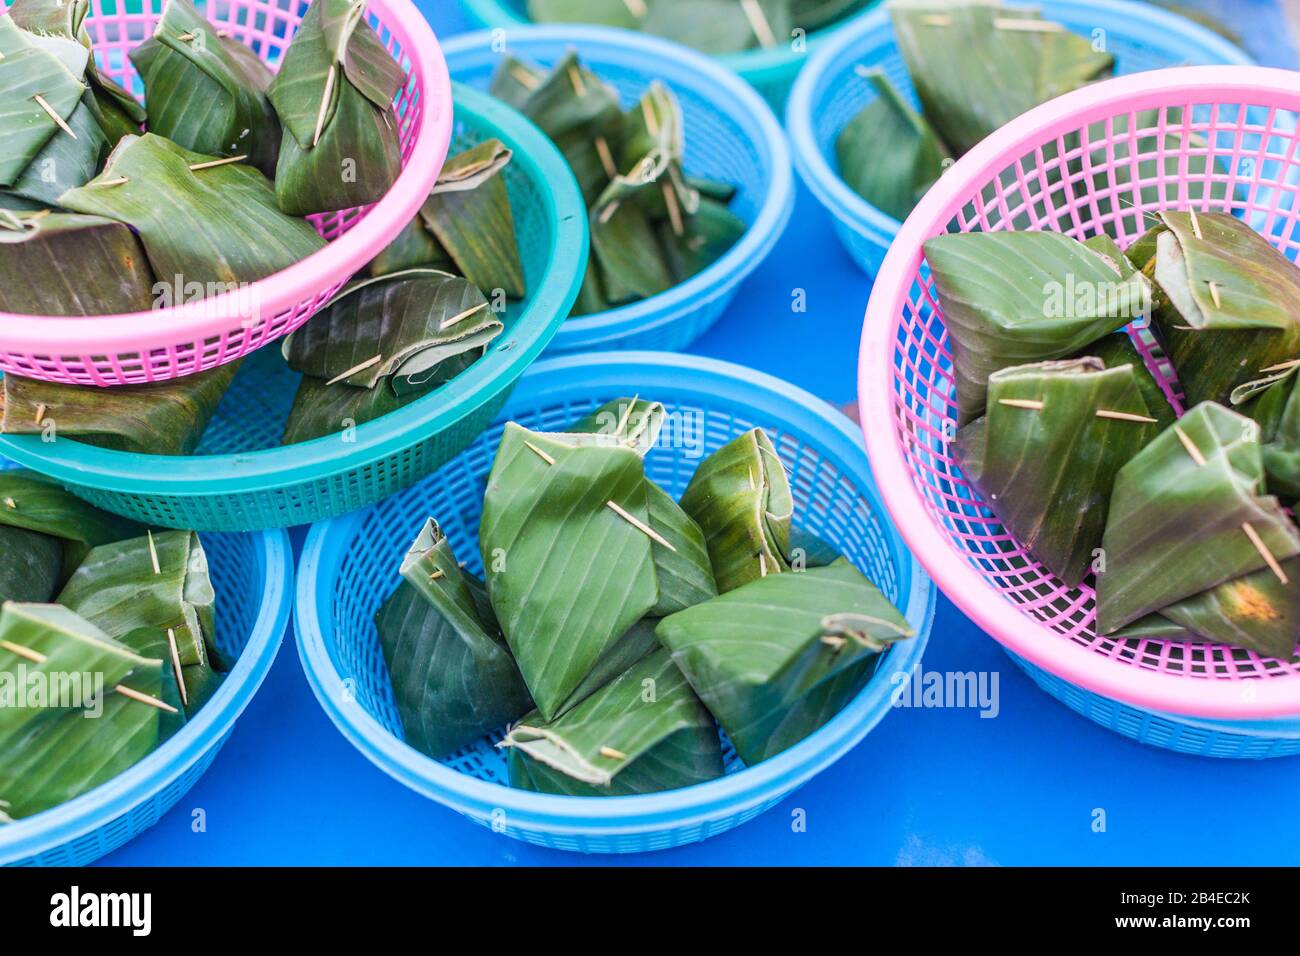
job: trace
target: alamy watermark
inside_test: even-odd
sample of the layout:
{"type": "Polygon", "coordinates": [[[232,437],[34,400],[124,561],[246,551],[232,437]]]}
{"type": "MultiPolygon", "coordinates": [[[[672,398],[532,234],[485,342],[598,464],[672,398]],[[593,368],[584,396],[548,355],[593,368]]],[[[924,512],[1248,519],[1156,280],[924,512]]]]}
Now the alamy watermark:
{"type": "Polygon", "coordinates": [[[99,718],[104,712],[104,676],[103,672],[49,671],[35,668],[29,669],[26,664],[19,663],[15,669],[0,671],[0,708],[83,710],[85,718],[99,718]]]}

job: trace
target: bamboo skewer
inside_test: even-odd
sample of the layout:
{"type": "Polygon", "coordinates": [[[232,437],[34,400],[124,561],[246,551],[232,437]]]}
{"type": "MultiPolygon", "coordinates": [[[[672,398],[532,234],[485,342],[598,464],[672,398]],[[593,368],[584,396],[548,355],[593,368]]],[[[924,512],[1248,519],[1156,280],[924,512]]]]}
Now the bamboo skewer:
{"type": "Polygon", "coordinates": [[[644,0],[624,0],[624,5],[633,16],[638,19],[644,19],[647,15],[648,11],[644,0]]]}
{"type": "Polygon", "coordinates": [[[648,536],[653,541],[674,552],[678,551],[670,542],[652,528],[611,500],[606,502],[607,506],[626,521],[648,536]]]}
{"type": "Polygon", "coordinates": [[[178,713],[178,709],[158,699],[120,684],[114,687],[112,691],[136,701],[147,704],[167,713],[173,714],[178,713]]]}
{"type": "Polygon", "coordinates": [[[525,439],[524,444],[544,461],[549,465],[553,465],[557,462],[554,457],[542,449],[525,439]]]}
{"type": "Polygon", "coordinates": [[[197,171],[235,163],[243,162],[248,158],[247,154],[243,154],[235,156],[222,158],[189,165],[189,171],[197,171]]]}
{"type": "MultiPolygon", "coordinates": [[[[1096,417],[1112,420],[1142,423],[1158,423],[1157,419],[1140,414],[1106,409],[1099,409],[1094,412],[1096,417]]],[[[1045,408],[1045,404],[1042,400],[1024,399],[999,399],[999,404],[1011,407],[1029,410],[1040,411],[1045,408]]]]}
{"type": "Polygon", "coordinates": [[[382,360],[382,355],[376,355],[341,373],[330,380],[325,385],[331,386],[343,381],[350,377],[357,372],[364,371],[382,360]]]}
{"type": "Polygon", "coordinates": [[[677,196],[670,183],[664,181],[661,185],[664,195],[671,226],[675,235],[679,237],[684,236],[684,224],[681,210],[677,196]]]}
{"type": "Polygon", "coordinates": [[[570,64],[567,70],[571,85],[573,87],[575,94],[581,97],[586,95],[586,86],[580,72],[575,65],[570,64]]]}
{"type": "Polygon", "coordinates": [[[738,0],[753,32],[763,48],[771,48],[776,46],[776,40],[769,23],[762,9],[757,0],[738,0]]]}
{"type": "Polygon", "coordinates": [[[1039,411],[1045,407],[1044,402],[1039,400],[1021,399],[1000,399],[998,403],[1010,407],[1039,411]]]}
{"type": "Polygon", "coordinates": [[[1179,427],[1175,424],[1174,429],[1175,433],[1190,456],[1198,466],[1203,466],[1208,462],[1199,449],[1187,434],[1179,427]]]}
{"type": "Polygon", "coordinates": [[[488,307],[488,302],[483,302],[464,311],[442,322],[439,327],[439,331],[443,331],[463,321],[483,309],[488,307]]]}
{"type": "Polygon", "coordinates": [[[1158,423],[1158,420],[1152,417],[1126,412],[1100,409],[1095,412],[1096,417],[1122,421],[1128,421],[1144,423],[1158,423]]]}
{"type": "Polygon", "coordinates": [[[521,85],[530,90],[534,90],[538,87],[539,82],[533,75],[529,73],[517,64],[511,67],[511,74],[515,79],[521,85]]]}
{"type": "Polygon", "coordinates": [[[1269,373],[1287,371],[1293,368],[1300,367],[1300,359],[1294,359],[1261,369],[1260,370],[1261,373],[1269,373]]]}
{"type": "Polygon", "coordinates": [[[1284,586],[1289,584],[1289,579],[1277,559],[1268,548],[1258,533],[1249,522],[1242,523],[1242,529],[1246,534],[1269,568],[1284,586]]]}
{"type": "Polygon", "coordinates": [[[618,176],[618,169],[607,141],[603,136],[597,136],[594,140],[594,145],[603,168],[606,174],[611,180],[618,176]]]}
{"type": "Polygon", "coordinates": [[[317,118],[313,139],[313,148],[318,144],[323,131],[326,115],[336,79],[337,65],[332,63],[326,77],[326,82],[317,118]]]}
{"type": "Polygon", "coordinates": [[[153,574],[157,575],[161,574],[159,558],[157,553],[156,546],[151,530],[146,530],[148,548],[150,556],[153,574]]]}
{"type": "Polygon", "coordinates": [[[39,426],[44,419],[47,409],[46,403],[39,403],[35,412],[34,423],[39,426]]]}
{"type": "Polygon", "coordinates": [[[15,644],[6,640],[0,640],[0,647],[18,656],[37,664],[42,664],[47,660],[46,656],[30,648],[20,645],[15,644]]]}

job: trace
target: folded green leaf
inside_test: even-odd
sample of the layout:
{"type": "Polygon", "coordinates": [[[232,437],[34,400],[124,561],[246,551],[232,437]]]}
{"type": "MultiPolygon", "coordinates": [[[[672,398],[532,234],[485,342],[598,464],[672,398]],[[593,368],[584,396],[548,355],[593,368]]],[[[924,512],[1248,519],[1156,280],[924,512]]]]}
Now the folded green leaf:
{"type": "Polygon", "coordinates": [[[165,642],[170,652],[166,657],[169,673],[178,659],[184,684],[184,707],[191,716],[214,694],[229,663],[223,660],[216,643],[214,611],[215,596],[208,574],[206,558],[197,534],[185,531],[167,531],[93,548],[57,597],[59,602],[139,654],[147,650],[135,642],[165,642]],[[174,637],[177,658],[171,658],[170,645],[174,637]]]}
{"type": "Polygon", "coordinates": [[[1163,433],[1120,470],[1115,483],[1103,545],[1105,566],[1097,576],[1097,620],[1099,632],[1107,633],[1192,596],[1300,555],[1300,534],[1274,498],[1263,495],[1264,472],[1257,428],[1252,421],[1215,403],[1200,404],[1163,433]]]}
{"type": "Polygon", "coordinates": [[[141,657],[68,609],[57,605],[6,603],[0,610],[0,696],[7,704],[0,707],[0,806],[9,819],[23,818],[66,802],[113,778],[153,751],[176,721],[161,708],[121,692],[118,687],[168,705],[163,699],[170,669],[161,659],[141,657]],[[51,689],[38,700],[20,692],[18,676],[42,675],[33,685],[51,689]]]}
{"type": "Polygon", "coordinates": [[[453,272],[455,265],[435,237],[428,232],[418,215],[399,234],[396,238],[367,265],[364,274],[370,277],[378,277],[417,268],[431,268],[444,272],[453,272]]]}
{"type": "Polygon", "coordinates": [[[481,290],[489,293],[500,289],[507,297],[522,298],[526,291],[514,220],[503,172],[513,156],[511,150],[498,140],[490,139],[450,158],[444,166],[420,214],[422,221],[456,265],[458,271],[481,290]]]}
{"type": "Polygon", "coordinates": [[[100,217],[60,213],[23,215],[0,213],[0,310],[23,314],[81,316],[148,311],[154,302],[154,278],[141,245],[127,225],[100,217]]]}
{"type": "Polygon", "coordinates": [[[429,519],[403,561],[401,571],[404,580],[375,617],[380,641],[393,685],[395,700],[407,742],[429,756],[439,760],[509,721],[517,720],[534,706],[495,621],[481,618],[465,571],[457,564],[452,548],[435,521],[429,519]]]}
{"type": "Polygon", "coordinates": [[[0,524],[0,603],[11,601],[44,603],[54,596],[62,577],[64,544],[57,538],[16,527],[0,524]]]}
{"type": "Polygon", "coordinates": [[[661,403],[633,397],[612,399],[566,429],[566,434],[596,434],[610,436],[623,441],[643,456],[657,444],[666,419],[666,409],[661,403]]]}
{"type": "Polygon", "coordinates": [[[29,165],[54,137],[70,135],[63,129],[79,105],[86,87],[61,59],[37,42],[37,38],[20,28],[12,17],[0,16],[0,138],[6,145],[0,160],[0,187],[8,187],[17,182],[29,165]]]}
{"type": "Polygon", "coordinates": [[[207,296],[227,292],[292,266],[326,245],[307,221],[284,215],[276,205],[272,183],[253,167],[236,162],[212,166],[213,157],[189,151],[151,132],[141,137],[125,137],[119,142],[100,175],[86,185],[63,194],[58,204],[72,211],[101,216],[126,223],[139,234],[155,274],[167,282],[178,276],[184,284],[202,283],[207,296]]]}
{"type": "Polygon", "coordinates": [[[627,446],[569,443],[507,423],[487,486],[479,538],[488,590],[500,624],[538,708],[550,720],[602,655],[658,602],[659,595],[650,537],[644,529],[649,519],[646,484],[640,455],[627,446]]]}
{"type": "Polygon", "coordinates": [[[680,234],[671,218],[659,222],[657,229],[660,246],[663,250],[666,263],[675,283],[684,282],[714,263],[738,242],[749,228],[745,222],[720,203],[700,197],[696,211],[685,216],[680,234]]]}
{"type": "Polygon", "coordinates": [[[649,613],[656,617],[666,616],[715,597],[718,592],[703,532],[698,524],[659,486],[646,480],[650,526],[668,542],[670,547],[656,541],[652,545],[660,599],[649,613]]]}
{"type": "Polygon", "coordinates": [[[1005,7],[983,0],[889,0],[896,42],[906,62],[925,114],[956,156],[964,153],[990,133],[1039,104],[1110,74],[1115,57],[1094,49],[1092,41],[1044,19],[1035,8],[1005,7]]]}
{"type": "Polygon", "coordinates": [[[71,493],[48,478],[26,469],[0,470],[0,526],[26,529],[63,540],[67,546],[64,578],[73,572],[91,548],[143,535],[145,529],[133,521],[99,509],[71,493]]]}
{"type": "Polygon", "coordinates": [[[199,373],[162,382],[104,388],[50,382],[9,375],[0,382],[0,434],[38,434],[48,441],[56,441],[62,437],[113,450],[160,455],[192,455],[238,369],[238,361],[199,373]]]}
{"type": "Polygon", "coordinates": [[[772,736],[779,733],[783,742],[792,742],[816,728],[811,719],[823,717],[825,700],[841,696],[822,685],[878,654],[894,642],[914,636],[911,627],[875,586],[844,558],[827,567],[765,577],[661,620],[656,633],[696,692],[729,735],[741,759],[750,765],[773,754],[772,736]],[[820,688],[828,697],[809,697],[820,688]]]}
{"type": "Polygon", "coordinates": [[[349,436],[357,426],[372,421],[399,409],[422,397],[422,392],[399,395],[385,383],[375,388],[355,387],[342,382],[330,385],[323,379],[304,374],[300,380],[286,423],[282,439],[284,446],[335,434],[349,436]]]}
{"type": "Polygon", "coordinates": [[[1151,416],[1156,418],[1160,429],[1166,428],[1174,423],[1177,416],[1168,396],[1147,365],[1128,333],[1120,331],[1103,337],[1085,347],[1075,358],[1090,357],[1100,360],[1108,370],[1128,365],[1133,369],[1137,385],[1151,416]]]}
{"type": "Polygon", "coordinates": [[[325,309],[284,341],[283,352],[291,368],[330,384],[339,383],[372,389],[387,386],[399,394],[422,393],[445,381],[481,356],[503,327],[479,290],[465,279],[427,269],[418,269],[355,282],[344,289],[325,309]]]}
{"type": "Polygon", "coordinates": [[[796,526],[792,526],[790,534],[790,542],[786,555],[792,570],[801,571],[811,568],[828,566],[843,556],[837,549],[820,537],[796,526]]]}
{"type": "Polygon", "coordinates": [[[1141,265],[1160,289],[1155,316],[1155,330],[1168,352],[1190,405],[1206,401],[1227,402],[1234,389],[1261,377],[1279,364],[1300,357],[1300,313],[1295,304],[1300,298],[1300,270],[1246,223],[1228,214],[1163,211],[1158,215],[1159,223],[1138,245],[1150,259],[1141,265]]]}
{"type": "Polygon", "coordinates": [[[1129,364],[1107,369],[1100,359],[1086,358],[1005,368],[990,375],[988,412],[958,432],[953,448],[964,473],[1014,537],[1068,587],[1076,587],[1091,571],[1101,546],[1112,489],[1118,470],[1159,434],[1159,423],[1143,396],[1135,368],[1129,364]]]}
{"type": "Polygon", "coordinates": [[[794,506],[785,470],[765,432],[756,428],[732,440],[701,463],[680,500],[683,511],[697,522],[705,537],[719,593],[724,593],[753,580],[789,569],[785,556],[789,549],[790,527],[794,506]]]}
{"type": "Polygon", "coordinates": [[[1233,402],[1243,401],[1238,410],[1250,417],[1259,425],[1263,459],[1269,491],[1289,503],[1300,501],[1300,363],[1296,363],[1277,380],[1269,382],[1261,391],[1243,400],[1241,388],[1233,392],[1233,402]]]}
{"type": "Polygon", "coordinates": [[[951,155],[926,121],[903,97],[878,67],[862,72],[865,79],[875,89],[876,97],[844,126],[836,140],[836,155],[841,176],[852,189],[885,213],[897,219],[904,219],[943,172],[951,155]]]}
{"type": "Polygon", "coordinates": [[[614,796],[657,792],[696,784],[720,777],[724,773],[720,743],[714,722],[665,650],[654,651],[565,715],[549,722],[536,712],[512,727],[500,746],[507,748],[510,785],[530,790],[576,796],[614,796]]]}
{"type": "Polygon", "coordinates": [[[59,197],[69,189],[83,185],[96,175],[108,145],[89,103],[93,102],[88,92],[66,121],[72,134],[61,131],[49,140],[11,187],[12,194],[50,206],[56,205],[59,197]]]}
{"type": "Polygon", "coordinates": [[[372,204],[383,197],[401,172],[398,126],[391,106],[406,77],[365,19],[361,0],[319,0],[309,6],[267,94],[288,131],[276,173],[276,195],[284,212],[300,215],[372,204]]]}
{"type": "Polygon", "coordinates": [[[266,94],[273,77],[268,67],[248,48],[234,38],[224,36],[187,0],[167,0],[151,39],[130,50],[130,57],[145,85],[148,129],[188,150],[208,156],[223,157],[241,156],[267,176],[274,175],[281,137],[280,124],[266,94]]]}
{"type": "Polygon", "coordinates": [[[1135,318],[1149,313],[1149,284],[1140,273],[1123,278],[1110,258],[1069,237],[1055,232],[999,231],[945,234],[929,240],[923,245],[943,310],[956,381],[959,426],[967,424],[984,410],[989,375],[1002,368],[1065,358],[1135,318]]]}
{"type": "Polygon", "coordinates": [[[1300,558],[1292,558],[1279,565],[1285,582],[1271,567],[1233,579],[1161,610],[1160,615],[1190,633],[1194,639],[1223,643],[1246,648],[1267,656],[1286,659],[1292,656],[1300,639],[1300,590],[1295,586],[1300,577],[1300,558]]]}

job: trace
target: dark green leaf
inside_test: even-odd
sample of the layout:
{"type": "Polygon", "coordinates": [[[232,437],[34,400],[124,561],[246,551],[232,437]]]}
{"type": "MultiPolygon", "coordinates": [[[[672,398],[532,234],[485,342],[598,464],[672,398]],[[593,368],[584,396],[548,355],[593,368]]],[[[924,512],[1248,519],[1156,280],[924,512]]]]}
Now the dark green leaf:
{"type": "Polygon", "coordinates": [[[403,561],[401,571],[404,581],[377,614],[376,623],[407,743],[438,760],[530,710],[534,705],[495,622],[481,618],[465,571],[458,565],[451,547],[435,521],[429,519],[403,561]]]}
{"type": "MultiPolygon", "coordinates": [[[[1245,400],[1239,409],[1258,423],[1268,490],[1290,504],[1300,500],[1300,363],[1294,365],[1279,379],[1270,383],[1255,395],[1245,400]]],[[[1238,400],[1239,390],[1232,395],[1235,404],[1238,400]]]]}
{"type": "MultiPolygon", "coordinates": [[[[67,136],[58,123],[37,101],[38,95],[61,122],[67,122],[79,105],[86,88],[78,75],[71,72],[61,59],[35,42],[36,38],[19,27],[10,16],[0,16],[0,137],[6,145],[0,160],[0,186],[12,186],[55,135],[67,136]]],[[[84,71],[85,58],[83,50],[82,63],[84,71]]]]}
{"type": "Polygon", "coordinates": [[[0,524],[0,603],[10,601],[43,603],[49,601],[54,595],[62,576],[64,544],[57,538],[16,527],[0,524]]]}

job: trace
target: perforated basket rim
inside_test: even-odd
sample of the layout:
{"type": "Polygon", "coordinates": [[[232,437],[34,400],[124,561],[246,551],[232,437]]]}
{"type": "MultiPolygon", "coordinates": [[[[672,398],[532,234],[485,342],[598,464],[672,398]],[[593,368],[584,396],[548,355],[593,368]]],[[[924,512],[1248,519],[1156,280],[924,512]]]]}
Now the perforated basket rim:
{"type": "Polygon", "coordinates": [[[397,180],[382,199],[349,230],[307,258],[240,291],[224,293],[205,301],[203,310],[178,306],[127,314],[83,317],[37,316],[0,312],[0,338],[6,351],[62,355],[116,355],[159,348],[175,342],[198,341],[225,333],[241,313],[241,299],[256,295],[263,315],[271,317],[319,294],[326,287],[358,270],[399,233],[424,203],[445,159],[452,128],[452,97],[450,80],[442,52],[427,21],[409,0],[366,0],[368,10],[386,24],[397,24],[414,42],[401,52],[418,66],[422,84],[418,91],[424,112],[412,151],[397,180]]]}
{"type": "Polygon", "coordinates": [[[485,356],[436,391],[402,408],[356,427],[355,443],[341,444],[336,434],[272,449],[186,457],[151,455],[105,449],[64,438],[45,444],[38,435],[0,436],[0,453],[30,468],[68,483],[116,493],[193,496],[254,493],[297,485],[363,469],[457,423],[491,401],[537,357],[553,337],[577,295],[585,272],[587,219],[579,188],[561,154],[541,131],[511,107],[470,87],[454,84],[457,113],[477,128],[486,130],[516,147],[512,163],[525,169],[529,178],[543,185],[557,237],[539,288],[508,334],[514,345],[503,353],[495,343],[485,356]]]}
{"type": "MultiPolygon", "coordinates": [[[[881,5],[820,48],[797,78],[787,103],[785,116],[795,168],[818,202],[833,213],[834,217],[855,231],[879,236],[882,247],[890,242],[903,224],[862,197],[835,171],[826,153],[818,145],[814,122],[820,103],[813,99],[823,75],[838,70],[846,57],[862,60],[854,54],[866,48],[874,58],[883,46],[893,44],[893,28],[887,7],[881,5]]],[[[1181,36],[1209,51],[1214,58],[1225,65],[1253,66],[1255,60],[1234,44],[1205,27],[1168,10],[1128,0],[1002,0],[1011,5],[1038,7],[1046,17],[1066,15],[1106,17],[1106,30],[1140,37],[1147,35],[1181,36]]]]}
{"type": "MultiPolygon", "coordinates": [[[[757,49],[715,56],[700,54],[718,62],[755,85],[777,81],[787,74],[797,72],[816,49],[879,6],[883,0],[872,0],[866,7],[807,35],[805,53],[796,53],[784,43],[769,49],[757,49]]],[[[528,27],[534,25],[533,21],[513,10],[501,0],[463,0],[467,12],[480,23],[488,27],[528,27]]]]}
{"type": "Polygon", "coordinates": [[[872,467],[893,522],[944,593],[985,632],[1018,655],[1082,688],[1144,709],[1205,718],[1254,719],[1300,715],[1300,676],[1239,680],[1174,674],[1121,664],[1059,635],[992,591],[934,524],[905,460],[895,421],[893,355],[902,312],[922,256],[923,241],[942,232],[960,205],[959,197],[1044,141],[1129,110],[1149,107],[1162,96],[1177,95],[1176,105],[1201,102],[1276,102],[1282,97],[1290,101],[1287,109],[1300,111],[1300,73],[1264,67],[1202,66],[1142,72],[1094,84],[1041,105],[1003,127],[959,159],[926,195],[903,224],[882,265],[866,309],[859,362],[859,405],[872,467]]]}
{"type": "MultiPolygon", "coordinates": [[[[505,812],[508,826],[559,835],[649,834],[722,818],[790,792],[852,749],[892,708],[893,685],[882,673],[831,721],[797,745],[752,767],[707,783],[657,794],[617,797],[566,797],[535,793],[479,780],[440,764],[399,740],[345,693],[343,677],[333,663],[324,636],[330,598],[338,568],[337,554],[367,514],[366,510],[313,525],[302,550],[294,615],[299,655],[308,680],[321,705],[342,733],[376,766],[405,785],[467,815],[486,818],[498,809],[505,812]]],[[[876,493],[861,437],[850,421],[822,400],[776,378],[730,363],[680,353],[628,351],[557,356],[542,360],[524,376],[505,411],[554,389],[565,392],[576,375],[592,390],[625,389],[632,376],[658,378],[678,389],[707,393],[760,415],[798,419],[871,495],[876,493]]],[[[917,632],[915,638],[894,646],[888,659],[888,673],[912,673],[919,665],[929,637],[936,604],[936,588],[900,540],[896,549],[910,579],[899,605],[917,632]]],[[[871,506],[882,527],[892,536],[889,516],[878,499],[871,506]]]]}
{"type": "Polygon", "coordinates": [[[147,757],[93,790],[53,808],[0,827],[0,865],[36,857],[94,831],[138,807],[170,785],[225,738],[264,682],[281,645],[291,612],[293,568],[293,553],[287,531],[253,532],[266,570],[256,616],[248,640],[233,668],[225,677],[211,699],[175,734],[147,757]]]}
{"type": "MultiPolygon", "coordinates": [[[[727,116],[746,134],[763,161],[769,184],[753,222],[735,245],[700,273],[655,296],[601,312],[568,318],[556,338],[556,349],[588,348],[635,333],[642,333],[691,315],[732,290],[762,263],[783,234],[794,208],[794,178],[788,143],[782,128],[770,106],[750,86],[713,59],[685,46],[648,35],[603,26],[524,26],[510,32],[507,42],[508,53],[528,56],[528,49],[559,44],[573,47],[588,64],[611,63],[621,68],[643,71],[647,80],[661,78],[670,89],[686,88],[707,100],[719,114],[727,116]]],[[[455,36],[443,48],[454,77],[459,61],[497,56],[490,30],[455,36]]],[[[684,132],[689,144],[690,128],[684,132]]]]}

